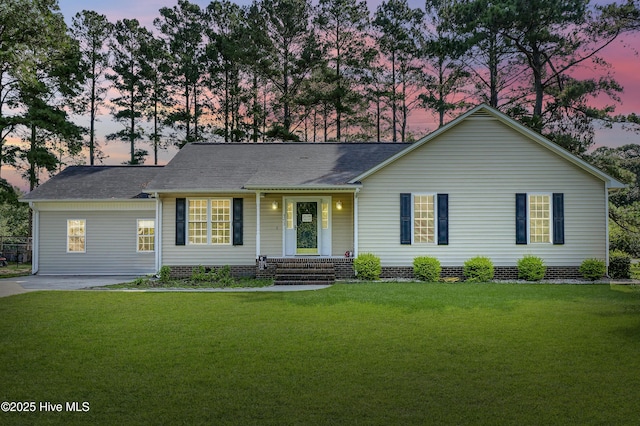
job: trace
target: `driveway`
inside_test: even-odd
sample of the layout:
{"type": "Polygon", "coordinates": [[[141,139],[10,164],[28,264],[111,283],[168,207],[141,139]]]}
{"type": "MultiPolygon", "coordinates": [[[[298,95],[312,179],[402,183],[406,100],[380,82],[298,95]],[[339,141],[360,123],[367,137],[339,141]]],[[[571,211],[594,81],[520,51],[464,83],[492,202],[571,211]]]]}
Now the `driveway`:
{"type": "Polygon", "coordinates": [[[29,291],[42,290],[76,290],[91,287],[108,285],[132,281],[138,277],[134,276],[46,276],[32,275],[3,279],[0,280],[0,297],[24,293],[29,291]]]}
{"type": "MultiPolygon", "coordinates": [[[[135,280],[138,276],[50,276],[33,275],[4,279],[0,279],[0,297],[4,297],[16,294],[39,290],[78,290],[92,287],[129,282],[135,280]]],[[[328,285],[284,285],[282,286],[276,286],[252,288],[223,288],[201,289],[148,289],[140,291],[157,292],[175,291],[178,292],[275,292],[306,291],[323,289],[331,286],[328,285]]]]}

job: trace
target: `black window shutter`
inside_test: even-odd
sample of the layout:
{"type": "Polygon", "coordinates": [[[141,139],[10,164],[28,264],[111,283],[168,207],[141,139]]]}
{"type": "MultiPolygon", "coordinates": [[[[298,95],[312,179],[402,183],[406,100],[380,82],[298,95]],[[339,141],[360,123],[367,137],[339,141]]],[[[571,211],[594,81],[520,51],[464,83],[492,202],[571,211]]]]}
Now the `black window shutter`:
{"type": "Polygon", "coordinates": [[[175,245],[185,245],[186,223],[186,198],[176,198],[176,226],[175,245]]]}
{"type": "Polygon", "coordinates": [[[411,244],[411,233],[412,229],[411,218],[411,198],[412,198],[410,193],[400,193],[400,244],[411,244]]]}
{"type": "Polygon", "coordinates": [[[564,244],[564,193],[553,193],[553,244],[564,244]]]}
{"type": "Polygon", "coordinates": [[[448,194],[437,194],[437,199],[438,237],[438,245],[448,245],[449,240],[448,237],[448,194]]]}
{"type": "Polygon", "coordinates": [[[527,244],[527,194],[523,193],[516,193],[516,244],[527,244]]]}
{"type": "Polygon", "coordinates": [[[234,198],[233,201],[233,245],[243,245],[243,198],[234,198]]]}

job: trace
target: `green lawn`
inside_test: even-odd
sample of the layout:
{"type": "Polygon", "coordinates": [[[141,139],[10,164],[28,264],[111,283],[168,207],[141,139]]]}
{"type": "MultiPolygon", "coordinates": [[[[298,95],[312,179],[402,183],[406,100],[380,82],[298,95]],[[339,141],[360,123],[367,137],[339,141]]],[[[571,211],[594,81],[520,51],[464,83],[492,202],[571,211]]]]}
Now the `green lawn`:
{"type": "Polygon", "coordinates": [[[89,402],[89,412],[0,413],[0,424],[229,424],[236,425],[395,424],[577,425],[600,424],[612,425],[637,424],[640,413],[640,293],[637,288],[602,285],[544,285],[377,283],[336,285],[321,291],[282,293],[184,293],[36,292],[0,299],[0,401],[89,402]]]}

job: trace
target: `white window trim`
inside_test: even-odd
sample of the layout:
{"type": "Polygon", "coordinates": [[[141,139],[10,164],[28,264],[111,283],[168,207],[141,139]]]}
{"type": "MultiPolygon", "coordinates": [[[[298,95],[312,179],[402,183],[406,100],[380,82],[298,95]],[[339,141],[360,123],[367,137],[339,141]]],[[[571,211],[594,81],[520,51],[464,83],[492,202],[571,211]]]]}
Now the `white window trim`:
{"type": "Polygon", "coordinates": [[[438,239],[438,221],[437,214],[438,210],[437,201],[437,193],[412,193],[411,202],[411,244],[419,244],[417,245],[428,244],[437,245],[438,239]],[[434,237],[432,242],[415,242],[415,196],[433,196],[434,222],[434,237]]]}
{"type": "Polygon", "coordinates": [[[73,219],[67,219],[66,224],[66,249],[67,253],[73,254],[86,253],[87,241],[87,223],[86,219],[79,219],[75,218],[73,219]],[[69,245],[69,241],[70,237],[69,232],[69,222],[71,222],[72,221],[82,221],[84,224],[84,249],[81,251],[75,250],[71,251],[69,245]]]}
{"type": "Polygon", "coordinates": [[[553,198],[552,193],[542,192],[533,192],[531,193],[527,193],[527,235],[527,244],[544,245],[553,244],[553,198]],[[531,205],[530,201],[532,196],[545,196],[549,197],[549,227],[548,242],[541,242],[531,241],[531,223],[532,219],[531,214],[531,205]]]}
{"type": "Polygon", "coordinates": [[[145,218],[141,219],[137,219],[136,224],[136,251],[139,253],[151,253],[155,251],[156,226],[155,219],[151,218],[143,219],[145,218]],[[140,222],[143,221],[149,221],[153,223],[153,228],[154,234],[153,233],[154,243],[151,250],[141,250],[139,249],[140,245],[138,230],[140,229],[140,222]]]}
{"type": "Polygon", "coordinates": [[[230,246],[233,242],[233,198],[225,197],[210,197],[206,198],[198,197],[195,197],[186,199],[186,244],[196,246],[230,246]],[[211,200],[225,200],[229,202],[229,224],[230,234],[228,243],[212,243],[212,229],[211,206],[211,200]],[[206,243],[193,243],[189,241],[189,202],[195,200],[206,201],[207,210],[206,215],[207,220],[206,221],[206,243]]]}

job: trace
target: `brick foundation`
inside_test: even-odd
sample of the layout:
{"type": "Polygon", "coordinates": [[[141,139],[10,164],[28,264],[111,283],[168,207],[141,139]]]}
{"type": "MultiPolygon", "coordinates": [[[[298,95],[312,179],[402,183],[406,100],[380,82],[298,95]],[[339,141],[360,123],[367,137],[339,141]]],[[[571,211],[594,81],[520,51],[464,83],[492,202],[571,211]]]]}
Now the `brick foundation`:
{"type": "MultiPolygon", "coordinates": [[[[230,267],[232,276],[237,277],[252,277],[252,278],[256,276],[256,269],[255,265],[234,265],[230,267]]],[[[191,277],[194,269],[199,266],[187,266],[181,265],[179,266],[170,266],[171,270],[171,278],[187,278],[191,277]]],[[[203,265],[208,272],[212,269],[216,270],[222,266],[209,266],[203,265]]]]}
{"type": "MultiPolygon", "coordinates": [[[[567,266],[565,267],[547,267],[544,280],[579,279],[583,279],[578,266],[567,266]]],[[[406,266],[404,267],[382,267],[381,278],[390,279],[397,278],[410,279],[414,279],[413,270],[413,266],[406,266]]],[[[494,280],[518,280],[518,271],[516,266],[509,266],[507,267],[494,267],[494,280]]],[[[457,278],[464,281],[463,267],[442,267],[441,272],[441,278],[457,278]]]]}
{"type": "MultiPolygon", "coordinates": [[[[237,265],[231,266],[231,272],[234,277],[253,277],[261,279],[275,279],[277,264],[290,263],[308,263],[313,262],[330,263],[334,265],[336,279],[356,279],[353,267],[353,258],[337,258],[267,258],[267,268],[260,270],[258,259],[254,265],[237,265]]],[[[578,266],[568,266],[564,267],[547,267],[544,280],[583,279],[578,266]]],[[[412,266],[391,267],[382,266],[381,278],[386,279],[415,279],[412,266]]],[[[518,275],[517,267],[513,266],[504,267],[500,266],[494,268],[494,280],[518,280],[518,275]]],[[[179,266],[171,266],[171,278],[189,278],[196,266],[177,265],[179,266]]],[[[463,267],[442,267],[441,278],[457,278],[463,281],[463,267]]],[[[210,266],[202,265],[206,268],[220,268],[220,266],[210,266]]]]}

